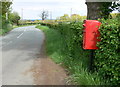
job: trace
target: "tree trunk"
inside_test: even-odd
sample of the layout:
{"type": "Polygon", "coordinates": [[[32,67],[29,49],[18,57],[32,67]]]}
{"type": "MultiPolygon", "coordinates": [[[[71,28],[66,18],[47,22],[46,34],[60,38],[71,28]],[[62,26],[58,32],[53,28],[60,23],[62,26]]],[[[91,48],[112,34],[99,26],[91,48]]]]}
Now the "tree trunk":
{"type": "Polygon", "coordinates": [[[87,10],[87,19],[95,20],[99,18],[101,18],[101,12],[100,8],[102,5],[102,3],[100,2],[87,2],[87,0],[86,0],[87,10]]]}

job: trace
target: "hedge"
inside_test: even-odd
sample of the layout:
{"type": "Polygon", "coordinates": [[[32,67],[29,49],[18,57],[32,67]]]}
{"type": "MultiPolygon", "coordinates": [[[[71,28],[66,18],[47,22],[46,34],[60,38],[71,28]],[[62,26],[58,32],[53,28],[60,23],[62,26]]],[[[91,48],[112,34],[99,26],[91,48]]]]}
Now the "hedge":
{"type": "Polygon", "coordinates": [[[101,49],[97,50],[96,49],[95,63],[96,69],[98,72],[100,76],[104,77],[104,78],[109,80],[109,83],[113,85],[120,84],[120,25],[118,20],[114,19],[115,20],[111,19],[107,19],[109,20],[101,20],[102,24],[100,29],[101,37],[100,36],[101,42],[98,43],[98,47],[101,49]]]}
{"type": "MultiPolygon", "coordinates": [[[[102,78],[106,79],[107,83],[113,85],[119,85],[120,83],[120,27],[119,20],[115,19],[110,19],[106,20],[102,19],[98,21],[101,21],[102,23],[101,28],[99,29],[101,34],[101,38],[100,36],[101,42],[98,42],[97,45],[100,49],[96,50],[95,53],[95,58],[94,62],[95,68],[94,67],[95,72],[97,72],[101,78],[102,78]]],[[[85,50],[82,48],[83,30],[82,22],[76,22],[72,23],[62,23],[56,24],[46,23],[48,24],[43,23],[43,25],[46,25],[59,31],[64,37],[66,48],[63,48],[68,51],[67,54],[72,62],[76,58],[80,59],[82,57],[85,59],[82,61],[84,65],[84,67],[88,67],[89,63],[88,65],[89,59],[88,61],[89,54],[89,50],[85,50]],[[81,52],[83,53],[80,53],[81,52]]]]}

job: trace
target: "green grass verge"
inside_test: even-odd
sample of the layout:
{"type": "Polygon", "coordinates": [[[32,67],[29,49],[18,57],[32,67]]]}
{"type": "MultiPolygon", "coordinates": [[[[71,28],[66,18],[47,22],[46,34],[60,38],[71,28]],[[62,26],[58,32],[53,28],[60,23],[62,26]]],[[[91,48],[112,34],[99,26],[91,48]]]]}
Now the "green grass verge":
{"type": "Polygon", "coordinates": [[[49,57],[50,56],[56,63],[60,63],[62,60],[61,61],[62,57],[61,59],[62,55],[61,54],[63,45],[62,42],[63,44],[62,39],[60,33],[54,30],[55,29],[50,29],[46,26],[37,26],[37,28],[41,29],[44,33],[45,31],[46,41],[46,51],[49,57]]]}
{"type": "Polygon", "coordinates": [[[4,35],[13,29],[13,26],[10,24],[9,24],[2,25],[5,27],[2,29],[0,29],[0,35],[4,35]]]}
{"type": "Polygon", "coordinates": [[[81,53],[81,59],[77,59],[77,58],[73,60],[74,59],[68,58],[67,52],[68,51],[64,49],[65,47],[64,39],[62,38],[64,38],[58,31],[54,29],[50,29],[49,27],[45,26],[38,25],[38,26],[35,27],[38,28],[42,30],[45,34],[46,38],[46,48],[47,54],[51,59],[57,63],[62,64],[65,68],[66,66],[66,68],[70,74],[70,76],[68,82],[73,83],[71,84],[84,85],[102,85],[104,84],[104,80],[101,80],[99,76],[98,77],[97,73],[89,73],[85,67],[86,62],[84,61],[87,60],[83,58],[88,54],[86,54],[82,53],[82,51],[78,53],[81,53]]]}

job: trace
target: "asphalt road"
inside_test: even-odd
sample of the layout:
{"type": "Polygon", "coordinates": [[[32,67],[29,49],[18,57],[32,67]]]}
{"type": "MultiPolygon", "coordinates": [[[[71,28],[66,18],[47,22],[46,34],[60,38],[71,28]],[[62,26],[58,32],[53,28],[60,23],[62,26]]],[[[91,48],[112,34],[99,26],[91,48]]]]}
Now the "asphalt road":
{"type": "Polygon", "coordinates": [[[38,29],[35,28],[35,26],[29,26],[25,27],[21,27],[13,29],[13,30],[6,35],[1,37],[0,38],[0,55],[2,55],[2,59],[0,57],[0,60],[2,60],[2,81],[2,85],[34,85],[34,83],[32,75],[33,74],[30,70],[30,69],[33,64],[34,59],[37,58],[38,54],[40,54],[40,50],[44,39],[44,35],[42,31],[38,29]]]}

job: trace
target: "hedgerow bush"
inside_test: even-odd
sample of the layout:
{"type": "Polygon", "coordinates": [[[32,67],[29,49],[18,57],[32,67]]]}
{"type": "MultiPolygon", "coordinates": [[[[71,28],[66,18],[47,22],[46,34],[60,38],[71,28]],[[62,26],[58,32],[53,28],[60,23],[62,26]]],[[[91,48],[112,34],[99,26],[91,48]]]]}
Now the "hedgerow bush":
{"type": "Polygon", "coordinates": [[[101,49],[97,50],[96,49],[95,62],[96,70],[97,70],[100,76],[104,77],[104,78],[109,80],[109,83],[113,85],[117,85],[120,84],[120,24],[118,20],[116,19],[112,20],[114,19],[111,19],[107,20],[100,20],[102,23],[101,28],[99,29],[101,34],[101,38],[100,36],[101,42],[98,43],[98,47],[101,49]]]}
{"type": "Polygon", "coordinates": [[[62,35],[64,40],[64,46],[65,44],[64,50],[67,50],[66,55],[68,56],[67,59],[66,59],[62,62],[67,63],[64,65],[69,65],[70,63],[68,60],[68,59],[72,61],[72,62],[77,60],[79,62],[78,60],[82,60],[80,62],[84,63],[83,65],[85,68],[88,67],[88,62],[89,58],[88,60],[89,55],[89,51],[87,51],[83,49],[82,48],[82,37],[83,37],[82,33],[83,29],[82,22],[78,22],[74,23],[75,22],[71,23],[61,23],[57,25],[52,26],[55,27],[53,28],[59,31],[62,35]]]}
{"type": "Polygon", "coordinates": [[[3,35],[8,32],[13,28],[9,21],[3,20],[2,23],[2,27],[0,28],[2,28],[0,32],[0,35],[3,35]]]}
{"type": "MultiPolygon", "coordinates": [[[[105,80],[106,80],[107,84],[114,85],[119,85],[120,83],[120,24],[118,19],[116,18],[117,19],[113,19],[103,20],[105,19],[98,20],[102,22],[102,24],[99,30],[101,34],[101,38],[100,36],[101,42],[98,42],[97,45],[100,49],[96,50],[95,53],[95,58],[94,62],[95,67],[94,68],[95,72],[97,72],[99,76],[105,80]]],[[[63,50],[66,50],[65,55],[67,55],[66,59],[63,60],[64,64],[68,67],[70,71],[76,75],[76,73],[80,72],[81,64],[81,62],[84,68],[88,68],[89,60],[89,54],[90,54],[89,50],[85,50],[82,48],[83,38],[83,29],[82,22],[77,22],[73,23],[68,23],[50,24],[45,24],[48,26],[55,29],[61,33],[63,37],[64,41],[65,48],[64,46],[63,50]]],[[[77,75],[78,77],[78,74],[77,75]]]]}
{"type": "MultiPolygon", "coordinates": [[[[74,34],[71,35],[70,32],[72,32],[71,33],[75,31],[75,28],[73,26],[75,23],[68,24],[62,23],[63,24],[59,24],[59,26],[56,26],[56,29],[53,29],[49,28],[45,29],[45,26],[42,26],[40,25],[36,27],[41,29],[45,32],[46,38],[46,50],[47,54],[50,58],[57,63],[59,63],[63,65],[63,66],[67,68],[67,71],[69,71],[70,76],[68,81],[66,81],[73,84],[82,85],[101,85],[102,83],[102,82],[98,75],[96,74],[92,74],[88,72],[87,71],[87,67],[88,63],[87,61],[89,60],[88,55],[89,55],[88,51],[83,50],[82,47],[81,43],[76,44],[74,40],[77,40],[71,37],[78,37],[74,34]],[[63,31],[64,31],[64,33],[59,33],[63,31]],[[62,27],[62,31],[60,31],[61,29],[62,27]],[[69,34],[67,33],[68,31],[69,33],[69,34]],[[72,26],[70,26],[71,24],[72,26]],[[70,31],[68,30],[72,30],[70,31]],[[74,43],[71,43],[72,42],[74,43]]],[[[79,26],[76,26],[76,28],[81,26],[82,28],[81,24],[77,23],[76,24],[79,26]]],[[[81,29],[80,27],[80,31],[81,33],[81,29]]],[[[82,39],[81,37],[80,41],[82,39]]]]}

